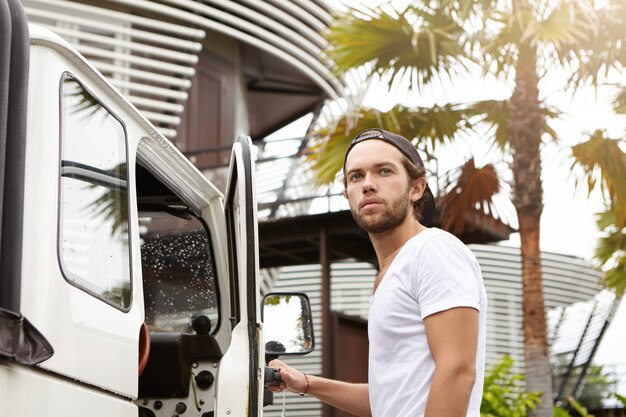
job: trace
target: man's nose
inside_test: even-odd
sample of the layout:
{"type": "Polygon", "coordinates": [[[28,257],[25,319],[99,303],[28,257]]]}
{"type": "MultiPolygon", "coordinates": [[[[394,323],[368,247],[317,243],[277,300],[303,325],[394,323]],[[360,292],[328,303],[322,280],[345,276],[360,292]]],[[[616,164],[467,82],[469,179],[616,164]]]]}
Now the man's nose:
{"type": "Polygon", "coordinates": [[[373,179],[371,174],[365,174],[362,184],[362,192],[365,193],[371,192],[375,192],[377,188],[374,180],[373,179]]]}

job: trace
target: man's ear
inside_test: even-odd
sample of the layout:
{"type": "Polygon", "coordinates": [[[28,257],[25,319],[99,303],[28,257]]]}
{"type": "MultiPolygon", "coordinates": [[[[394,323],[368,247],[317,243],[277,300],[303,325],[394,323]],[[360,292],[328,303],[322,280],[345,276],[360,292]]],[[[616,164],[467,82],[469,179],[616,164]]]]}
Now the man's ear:
{"type": "Polygon", "coordinates": [[[347,190],[344,188],[342,192],[343,197],[347,199],[348,198],[347,194],[347,190]]]}
{"type": "Polygon", "coordinates": [[[413,185],[411,186],[411,190],[410,199],[412,203],[414,203],[420,199],[424,193],[427,185],[427,181],[425,177],[421,177],[414,181],[413,185]]]}

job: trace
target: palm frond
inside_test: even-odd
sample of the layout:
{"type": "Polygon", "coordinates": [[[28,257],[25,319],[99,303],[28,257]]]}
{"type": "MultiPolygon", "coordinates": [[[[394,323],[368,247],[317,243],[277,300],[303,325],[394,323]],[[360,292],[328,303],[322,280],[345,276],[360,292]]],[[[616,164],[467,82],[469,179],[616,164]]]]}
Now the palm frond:
{"type": "Polygon", "coordinates": [[[447,14],[440,8],[431,8],[425,3],[419,7],[409,6],[402,12],[395,15],[389,13],[382,7],[371,9],[365,14],[348,13],[334,23],[325,34],[330,46],[327,52],[336,65],[338,70],[342,72],[368,64],[370,65],[369,75],[390,73],[389,86],[404,77],[416,80],[410,87],[419,89],[443,75],[450,77],[460,68],[464,68],[468,57],[462,41],[464,30],[447,14]]]}
{"type": "Polygon", "coordinates": [[[618,297],[622,296],[626,289],[626,230],[616,225],[616,215],[614,211],[610,210],[597,215],[597,222],[599,229],[605,233],[605,236],[598,241],[595,251],[594,259],[602,266],[606,269],[605,275],[603,281],[606,286],[615,290],[618,297]]]}
{"type": "MultiPolygon", "coordinates": [[[[486,100],[473,103],[468,107],[468,113],[472,114],[478,117],[478,122],[483,124],[487,127],[489,135],[488,138],[491,142],[491,146],[496,146],[503,152],[507,151],[510,146],[508,127],[510,112],[509,100],[486,100]]],[[[552,140],[556,141],[558,137],[557,133],[551,127],[549,122],[561,116],[561,114],[558,109],[546,105],[542,105],[543,123],[542,129],[552,140]]]]}
{"type": "Polygon", "coordinates": [[[496,213],[493,198],[500,190],[500,181],[493,164],[486,165],[481,168],[476,168],[473,157],[463,165],[449,173],[444,187],[445,193],[438,201],[438,208],[440,215],[442,228],[458,236],[466,229],[472,230],[478,227],[484,220],[496,217],[496,213]]]}
{"type": "Polygon", "coordinates": [[[498,2],[494,0],[441,0],[440,4],[443,9],[460,21],[464,21],[470,19],[478,19],[484,22],[487,21],[490,15],[497,6],[498,2]]]}
{"type": "Polygon", "coordinates": [[[589,193],[598,186],[609,203],[609,208],[615,211],[617,225],[623,227],[626,221],[626,155],[619,146],[623,141],[608,138],[604,131],[598,130],[586,141],[571,148],[574,159],[573,167],[578,166],[582,168],[589,193]]]}
{"type": "Polygon", "coordinates": [[[613,107],[616,113],[622,114],[626,114],[626,88],[622,87],[620,91],[613,99],[613,107]]]}
{"type": "MultiPolygon", "coordinates": [[[[626,37],[626,7],[609,3],[605,4],[603,8],[596,10],[594,14],[595,24],[588,31],[585,37],[580,38],[575,42],[561,45],[557,52],[561,63],[570,67],[572,71],[569,81],[571,87],[576,89],[584,85],[598,86],[612,69],[621,70],[626,64],[626,46],[623,41],[626,37]]],[[[580,20],[585,20],[584,13],[579,13],[583,15],[580,20]]]]}
{"type": "Polygon", "coordinates": [[[510,73],[517,61],[518,51],[518,46],[521,42],[523,34],[523,27],[519,22],[515,15],[499,12],[491,15],[491,27],[486,28],[477,40],[484,56],[483,57],[484,62],[483,66],[485,74],[492,73],[498,77],[504,76],[510,73]]]}
{"type": "Polygon", "coordinates": [[[398,105],[385,113],[371,108],[363,108],[355,115],[344,115],[334,125],[319,129],[314,134],[319,139],[306,150],[307,159],[311,164],[318,185],[329,183],[333,181],[337,172],[342,168],[345,152],[351,139],[359,132],[366,129],[377,127],[400,134],[417,144],[429,145],[434,150],[438,145],[451,141],[457,134],[462,133],[471,128],[469,118],[473,115],[467,112],[465,107],[452,104],[440,106],[411,108],[398,105]]]}
{"type": "Polygon", "coordinates": [[[557,50],[561,49],[566,45],[575,45],[585,40],[598,29],[597,22],[594,11],[590,6],[586,8],[584,1],[578,2],[559,2],[549,15],[545,19],[535,22],[532,28],[527,34],[534,42],[540,42],[544,44],[552,44],[557,50]]]}

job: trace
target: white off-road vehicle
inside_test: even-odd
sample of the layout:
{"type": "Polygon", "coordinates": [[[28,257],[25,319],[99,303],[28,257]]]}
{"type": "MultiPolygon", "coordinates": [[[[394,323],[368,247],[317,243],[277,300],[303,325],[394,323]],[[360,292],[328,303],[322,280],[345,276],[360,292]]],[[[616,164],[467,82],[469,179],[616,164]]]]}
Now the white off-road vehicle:
{"type": "MultiPolygon", "coordinates": [[[[234,143],[225,197],[165,138],[75,50],[54,33],[28,24],[17,0],[1,1],[0,6],[0,222],[0,416],[34,417],[249,416],[262,415],[265,374],[265,345],[261,295],[258,286],[258,242],[251,142],[243,135],[234,143]]],[[[306,353],[313,348],[311,317],[304,294],[272,294],[266,297],[266,318],[276,318],[270,353],[306,353]]]]}

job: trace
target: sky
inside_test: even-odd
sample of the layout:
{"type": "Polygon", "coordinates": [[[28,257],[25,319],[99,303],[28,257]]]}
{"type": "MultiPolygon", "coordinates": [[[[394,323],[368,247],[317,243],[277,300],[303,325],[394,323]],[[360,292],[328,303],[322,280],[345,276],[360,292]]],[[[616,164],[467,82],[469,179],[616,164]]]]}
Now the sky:
{"type": "MultiPolygon", "coordinates": [[[[576,187],[575,179],[577,172],[572,170],[569,147],[582,141],[584,137],[597,129],[605,129],[612,138],[623,138],[626,131],[626,116],[614,114],[608,101],[616,91],[609,87],[596,90],[586,89],[573,96],[565,96],[562,91],[565,76],[561,73],[553,73],[544,79],[540,86],[541,99],[565,111],[564,116],[553,123],[553,128],[559,133],[560,143],[545,143],[542,150],[544,197],[544,209],[541,221],[541,250],[571,255],[591,260],[596,243],[601,236],[595,222],[595,214],[604,208],[603,199],[598,191],[588,195],[583,187],[576,187]]],[[[484,99],[502,99],[510,97],[510,87],[504,83],[493,79],[473,75],[469,75],[450,88],[435,88],[419,93],[408,93],[406,87],[389,92],[383,82],[373,82],[364,99],[363,105],[385,110],[397,103],[409,105],[432,105],[484,99]]],[[[617,391],[626,396],[626,331],[626,301],[619,308],[597,351],[594,362],[616,370],[621,381],[617,391]]],[[[506,171],[506,164],[502,163],[499,155],[475,140],[461,140],[450,146],[443,147],[436,153],[440,174],[460,164],[471,154],[475,157],[477,164],[492,163],[506,171]]],[[[348,4],[366,3],[369,7],[382,1],[378,0],[341,0],[348,4]]],[[[519,246],[519,234],[514,234],[509,241],[501,244],[519,246]]],[[[503,217],[516,219],[510,206],[503,209],[503,217]]]]}

